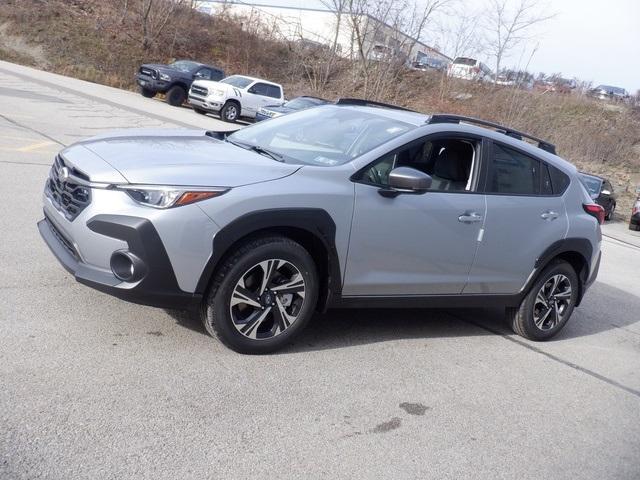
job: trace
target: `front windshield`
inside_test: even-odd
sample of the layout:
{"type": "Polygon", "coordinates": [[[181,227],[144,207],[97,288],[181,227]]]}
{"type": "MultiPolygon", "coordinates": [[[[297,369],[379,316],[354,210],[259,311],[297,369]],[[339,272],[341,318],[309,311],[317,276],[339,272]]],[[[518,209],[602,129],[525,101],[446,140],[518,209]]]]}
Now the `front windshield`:
{"type": "Polygon", "coordinates": [[[413,125],[380,115],[338,106],[322,106],[280,117],[239,130],[228,137],[230,141],[245,145],[256,145],[281,155],[287,162],[322,166],[331,166],[343,164],[404,133],[416,127],[413,125]]]}
{"type": "Polygon", "coordinates": [[[201,64],[199,64],[195,62],[183,60],[181,60],[168,65],[172,68],[182,72],[190,72],[199,66],[201,64]]]}
{"type": "Polygon", "coordinates": [[[224,79],[219,83],[226,83],[238,88],[244,88],[251,84],[253,80],[249,78],[240,76],[233,75],[224,79]]]}
{"type": "Polygon", "coordinates": [[[586,175],[580,175],[581,179],[583,183],[587,189],[590,195],[598,196],[600,194],[601,180],[595,177],[590,176],[586,175]]]}

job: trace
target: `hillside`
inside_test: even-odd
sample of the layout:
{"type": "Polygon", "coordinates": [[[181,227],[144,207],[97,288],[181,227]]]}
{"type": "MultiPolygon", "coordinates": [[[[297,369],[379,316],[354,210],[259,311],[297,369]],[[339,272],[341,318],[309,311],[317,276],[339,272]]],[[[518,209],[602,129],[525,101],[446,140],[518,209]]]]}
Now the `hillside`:
{"type": "MultiPolygon", "coordinates": [[[[165,62],[175,58],[191,58],[221,66],[228,73],[243,73],[266,77],[282,83],[288,97],[306,93],[331,98],[342,96],[371,96],[368,84],[355,64],[345,60],[338,60],[325,80],[318,81],[320,63],[301,57],[292,43],[283,41],[267,26],[224,15],[213,17],[184,8],[148,19],[146,36],[142,27],[140,0],[106,2],[95,0],[7,0],[0,5],[0,59],[34,66],[47,70],[121,88],[134,89],[134,73],[142,62],[165,62]]],[[[640,112],[626,107],[599,102],[577,95],[533,92],[453,81],[439,74],[428,74],[400,69],[375,91],[375,98],[400,104],[419,111],[468,114],[506,124],[556,143],[560,154],[584,170],[609,176],[621,197],[618,212],[627,217],[636,184],[640,183],[640,112]]]]}

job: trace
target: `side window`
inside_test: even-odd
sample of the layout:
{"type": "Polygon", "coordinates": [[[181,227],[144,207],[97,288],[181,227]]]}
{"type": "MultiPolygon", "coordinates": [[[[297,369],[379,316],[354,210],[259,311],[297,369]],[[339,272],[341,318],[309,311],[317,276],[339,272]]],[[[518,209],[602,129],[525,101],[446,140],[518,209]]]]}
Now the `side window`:
{"type": "Polygon", "coordinates": [[[570,182],[570,180],[568,176],[552,165],[548,165],[549,172],[551,179],[552,186],[554,195],[560,195],[564,193],[568,186],[570,182]]]}
{"type": "Polygon", "coordinates": [[[540,191],[540,161],[507,147],[493,143],[493,156],[490,169],[488,188],[488,192],[495,193],[523,195],[538,195],[540,191]]]}
{"type": "Polygon", "coordinates": [[[268,85],[267,92],[267,96],[274,98],[281,98],[281,91],[280,87],[273,85],[268,85]]]}
{"type": "Polygon", "coordinates": [[[268,96],[269,87],[267,84],[261,83],[255,83],[250,89],[251,93],[256,94],[254,95],[268,96]]]}
{"type": "Polygon", "coordinates": [[[549,167],[543,162],[541,165],[541,189],[540,194],[544,196],[549,196],[553,195],[553,190],[550,176],[549,171],[549,167]]]}
{"type": "Polygon", "coordinates": [[[387,186],[390,172],[396,167],[405,166],[424,172],[432,177],[432,185],[430,190],[450,192],[455,191],[471,191],[473,173],[477,168],[477,157],[476,153],[477,147],[474,141],[458,139],[438,139],[431,141],[415,141],[380,158],[362,171],[358,179],[363,182],[379,186],[387,186]]]}
{"type": "Polygon", "coordinates": [[[206,68],[201,68],[195,73],[195,77],[201,79],[210,80],[211,78],[211,73],[210,69],[206,68]]]}

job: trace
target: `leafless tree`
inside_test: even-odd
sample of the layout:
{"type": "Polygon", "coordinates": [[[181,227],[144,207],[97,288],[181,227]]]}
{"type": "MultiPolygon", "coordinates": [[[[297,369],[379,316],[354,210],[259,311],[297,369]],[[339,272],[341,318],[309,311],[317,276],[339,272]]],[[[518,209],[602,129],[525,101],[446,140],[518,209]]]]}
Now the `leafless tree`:
{"type": "Polygon", "coordinates": [[[479,28],[479,20],[481,16],[480,12],[469,11],[466,5],[450,11],[452,15],[448,15],[446,21],[438,25],[437,32],[440,38],[440,44],[443,51],[453,58],[460,56],[473,56],[479,53],[483,50],[483,44],[479,28]]]}
{"type": "MultiPolygon", "coordinates": [[[[177,9],[187,4],[187,0],[138,0],[135,6],[136,15],[140,22],[142,37],[142,45],[144,50],[149,50],[155,40],[163,31],[177,9]]],[[[125,9],[129,8],[129,2],[125,0],[125,9]]]]}
{"type": "Polygon", "coordinates": [[[416,44],[423,35],[427,26],[433,19],[434,15],[450,2],[450,0],[383,0],[379,1],[365,0],[344,0],[349,26],[352,32],[354,56],[358,66],[358,70],[363,86],[363,95],[378,99],[388,94],[392,85],[396,83],[402,66],[411,60],[416,44]]]}
{"type": "Polygon", "coordinates": [[[499,74],[504,59],[514,49],[528,40],[532,33],[533,27],[553,18],[553,14],[544,13],[544,7],[540,0],[489,0],[489,6],[485,14],[486,37],[485,42],[486,51],[495,59],[495,77],[499,74]]]}

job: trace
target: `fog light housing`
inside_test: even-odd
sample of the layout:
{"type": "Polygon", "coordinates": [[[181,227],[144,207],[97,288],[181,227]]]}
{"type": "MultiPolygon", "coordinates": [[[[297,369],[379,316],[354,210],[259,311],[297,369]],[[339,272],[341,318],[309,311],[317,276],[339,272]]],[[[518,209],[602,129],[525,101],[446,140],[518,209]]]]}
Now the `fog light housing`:
{"type": "Polygon", "coordinates": [[[110,260],[110,266],[114,276],[120,280],[126,282],[136,282],[142,279],[146,274],[147,270],[143,261],[138,257],[127,250],[118,250],[113,253],[110,260]]]}

